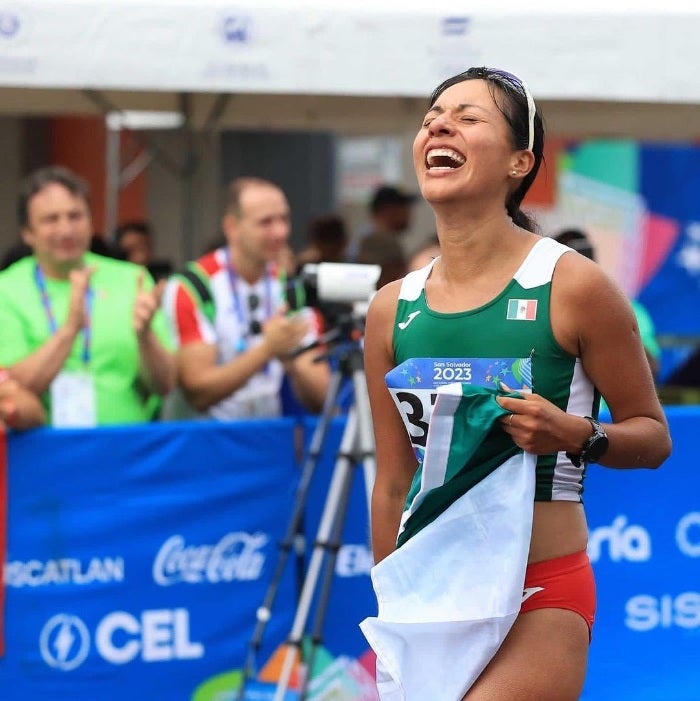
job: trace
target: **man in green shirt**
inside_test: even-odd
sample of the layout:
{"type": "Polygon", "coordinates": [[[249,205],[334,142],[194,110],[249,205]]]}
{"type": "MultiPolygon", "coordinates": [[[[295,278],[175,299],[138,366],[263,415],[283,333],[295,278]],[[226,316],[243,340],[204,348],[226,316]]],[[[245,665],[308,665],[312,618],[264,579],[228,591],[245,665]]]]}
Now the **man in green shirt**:
{"type": "Polygon", "coordinates": [[[4,366],[11,376],[35,393],[41,395],[54,427],[73,427],[140,422],[152,419],[160,397],[174,386],[175,370],[164,321],[158,311],[161,288],[155,288],[149,275],[141,266],[89,253],[92,226],[87,183],[62,166],[37,169],[26,179],[19,197],[18,211],[23,238],[33,253],[0,273],[0,366],[4,366]]]}

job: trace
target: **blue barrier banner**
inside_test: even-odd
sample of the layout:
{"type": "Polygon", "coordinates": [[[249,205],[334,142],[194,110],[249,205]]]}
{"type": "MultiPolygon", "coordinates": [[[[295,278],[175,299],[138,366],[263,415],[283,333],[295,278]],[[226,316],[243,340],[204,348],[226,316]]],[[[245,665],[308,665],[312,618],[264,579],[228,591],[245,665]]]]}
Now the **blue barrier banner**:
{"type": "MultiPolygon", "coordinates": [[[[212,677],[241,667],[255,623],[255,614],[275,562],[297,478],[291,422],[268,422],[175,424],[94,430],[35,431],[10,438],[9,539],[6,576],[6,655],[0,662],[0,695],[4,701],[46,698],[187,701],[212,677]]],[[[278,612],[269,623],[269,639],[281,640],[290,626],[295,596],[293,577],[284,577],[278,593],[278,612]]],[[[269,645],[261,654],[270,655],[269,645]]]]}
{"type": "MultiPolygon", "coordinates": [[[[46,429],[11,436],[9,443],[9,541],[6,571],[6,654],[0,661],[0,698],[7,701],[47,698],[86,700],[232,701],[260,607],[270,584],[298,495],[300,468],[294,457],[294,424],[283,420],[266,422],[168,424],[116,429],[54,431],[46,429]]],[[[700,692],[700,473],[696,468],[695,437],[700,421],[700,407],[667,407],[674,445],[673,456],[657,471],[589,467],[584,496],[590,531],[590,547],[598,588],[598,610],[583,701],[699,701],[700,692]]],[[[328,579],[320,572],[315,598],[329,594],[327,613],[317,621],[317,601],[309,613],[305,632],[318,638],[310,700],[368,701],[376,698],[369,681],[374,659],[357,624],[377,610],[368,575],[372,562],[369,538],[367,492],[361,463],[350,464],[347,512],[338,548],[315,545],[321,516],[329,501],[332,477],[349,466],[338,450],[347,427],[343,417],[332,421],[317,460],[304,508],[303,530],[307,541],[306,563],[319,546],[333,567],[328,579]]],[[[292,554],[282,578],[257,657],[261,677],[250,681],[246,701],[271,699],[281,653],[292,628],[303,571],[292,554]]],[[[309,419],[304,423],[307,445],[317,424],[309,419]]]]}
{"type": "Polygon", "coordinates": [[[589,467],[584,493],[589,525],[589,553],[597,576],[598,608],[590,653],[589,670],[583,701],[631,700],[638,701],[697,701],[700,697],[700,524],[700,472],[697,468],[697,437],[700,424],[700,407],[666,407],[673,443],[673,456],[658,470],[615,470],[593,465],[589,467]]]}

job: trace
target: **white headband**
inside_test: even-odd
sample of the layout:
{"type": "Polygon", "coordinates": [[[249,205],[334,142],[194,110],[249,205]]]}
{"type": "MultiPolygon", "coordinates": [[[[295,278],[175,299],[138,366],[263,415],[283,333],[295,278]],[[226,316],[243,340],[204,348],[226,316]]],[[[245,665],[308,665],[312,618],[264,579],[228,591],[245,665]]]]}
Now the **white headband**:
{"type": "Polygon", "coordinates": [[[505,79],[509,82],[511,86],[515,85],[521,88],[526,98],[528,109],[528,150],[532,150],[534,145],[534,124],[536,113],[536,105],[527,84],[515,75],[509,72],[497,69],[486,69],[487,73],[486,77],[488,78],[488,73],[505,79]]]}
{"type": "Polygon", "coordinates": [[[526,97],[528,108],[528,150],[532,150],[534,145],[534,123],[536,112],[536,107],[531,93],[527,85],[522,81],[520,81],[521,84],[526,97]]]}

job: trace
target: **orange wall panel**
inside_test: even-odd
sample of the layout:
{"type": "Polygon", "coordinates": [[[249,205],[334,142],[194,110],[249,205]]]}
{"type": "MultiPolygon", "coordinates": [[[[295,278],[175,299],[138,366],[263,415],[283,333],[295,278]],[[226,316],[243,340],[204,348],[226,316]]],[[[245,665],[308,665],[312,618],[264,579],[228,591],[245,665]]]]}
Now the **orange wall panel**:
{"type": "MultiPolygon", "coordinates": [[[[64,165],[89,181],[92,197],[93,224],[96,231],[102,233],[105,225],[106,167],[106,128],[104,119],[100,117],[78,116],[70,116],[50,119],[48,140],[50,164],[64,165]]],[[[143,173],[120,192],[118,221],[146,218],[146,180],[143,173]]],[[[132,158],[136,150],[133,136],[124,132],[121,136],[122,168],[130,154],[132,158]]]]}
{"type": "Polygon", "coordinates": [[[566,148],[568,140],[548,137],[545,142],[544,159],[537,176],[524,200],[524,205],[536,205],[542,207],[553,207],[556,201],[557,181],[557,166],[559,154],[566,148]]]}

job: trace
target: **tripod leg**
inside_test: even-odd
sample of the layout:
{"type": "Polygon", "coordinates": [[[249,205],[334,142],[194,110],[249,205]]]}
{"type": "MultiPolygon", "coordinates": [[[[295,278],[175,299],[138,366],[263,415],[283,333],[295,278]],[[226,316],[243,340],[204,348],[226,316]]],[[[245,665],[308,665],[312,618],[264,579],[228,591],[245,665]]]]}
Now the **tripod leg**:
{"type": "Polygon", "coordinates": [[[368,512],[371,516],[371,501],[373,488],[376,475],[376,447],[374,443],[374,436],[370,406],[365,373],[362,367],[354,368],[353,375],[354,400],[358,421],[358,437],[360,457],[363,467],[368,512]]]}
{"type": "Polygon", "coordinates": [[[294,509],[285,535],[280,547],[280,556],[262,604],[256,612],[257,623],[250,643],[236,697],[237,701],[243,700],[247,682],[251,679],[255,672],[257,657],[266,627],[271,617],[271,611],[289,556],[294,545],[300,538],[300,529],[311,481],[332,419],[335,413],[337,399],[343,378],[339,370],[332,374],[328,393],[324,401],[323,409],[311,439],[296,492],[294,509]]]}
{"type": "MultiPolygon", "coordinates": [[[[346,456],[354,469],[362,464],[369,514],[369,508],[376,470],[374,438],[365,375],[360,365],[353,371],[354,401],[356,422],[354,427],[355,437],[353,443],[353,454],[346,456]]],[[[312,646],[306,664],[309,672],[303,680],[300,692],[300,701],[305,701],[308,686],[317,648],[322,642],[322,632],[329,603],[331,586],[350,499],[353,473],[345,483],[345,489],[338,507],[332,540],[327,544],[328,556],[325,566],[322,587],[318,599],[312,631],[312,646]]]]}
{"type": "MultiPolygon", "coordinates": [[[[333,525],[333,531],[330,538],[327,542],[319,542],[315,544],[325,549],[327,553],[321,587],[316,606],[311,638],[312,644],[309,654],[305,662],[308,672],[302,679],[302,685],[300,690],[299,701],[305,701],[308,687],[314,666],[315,655],[317,648],[322,643],[322,632],[326,614],[328,607],[337,558],[347,514],[353,480],[352,479],[358,457],[354,450],[353,454],[338,456],[348,462],[349,468],[346,474],[335,513],[335,519],[333,525]]],[[[357,435],[352,444],[357,446],[357,435]]]]}
{"type": "Polygon", "coordinates": [[[274,701],[283,701],[289,682],[294,663],[300,654],[304,631],[324,557],[324,548],[335,531],[335,523],[341,501],[351,477],[353,448],[356,441],[357,420],[355,406],[349,412],[339,451],[339,456],[335,466],[326,502],[319,526],[315,545],[289,637],[274,701]]]}

